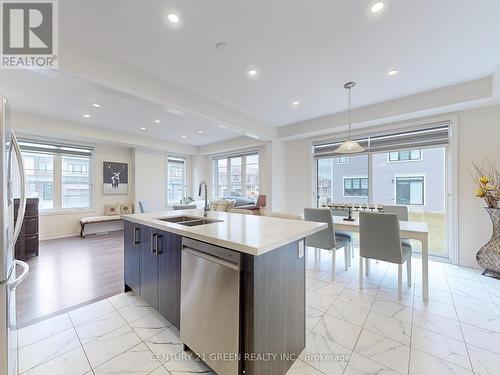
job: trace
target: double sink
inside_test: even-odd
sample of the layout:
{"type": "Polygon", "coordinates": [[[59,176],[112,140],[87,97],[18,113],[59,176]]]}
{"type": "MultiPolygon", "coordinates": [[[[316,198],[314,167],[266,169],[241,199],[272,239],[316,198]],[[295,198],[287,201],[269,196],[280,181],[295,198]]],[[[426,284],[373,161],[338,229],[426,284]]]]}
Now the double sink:
{"type": "Polygon", "coordinates": [[[195,217],[187,216],[175,216],[177,217],[158,218],[158,220],[164,221],[166,222],[173,223],[186,226],[196,226],[209,224],[214,223],[221,222],[222,220],[195,217]]]}

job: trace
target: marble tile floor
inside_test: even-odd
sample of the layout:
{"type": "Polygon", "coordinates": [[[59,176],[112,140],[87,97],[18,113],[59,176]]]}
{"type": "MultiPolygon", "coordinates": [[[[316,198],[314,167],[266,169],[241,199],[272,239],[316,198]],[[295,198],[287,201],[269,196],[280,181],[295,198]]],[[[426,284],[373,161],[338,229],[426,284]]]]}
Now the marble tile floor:
{"type": "MultiPolygon", "coordinates": [[[[421,297],[420,260],[414,258],[413,271],[414,279],[412,288],[405,286],[400,300],[397,291],[397,266],[384,263],[372,263],[370,276],[365,278],[365,289],[358,290],[357,259],[353,260],[351,269],[345,273],[342,260],[338,260],[337,281],[331,282],[331,256],[325,251],[315,263],[313,251],[309,248],[307,263],[307,346],[300,359],[289,370],[288,375],[377,374],[381,375],[424,374],[461,375],[471,374],[490,375],[499,374],[500,352],[500,281],[481,276],[480,271],[437,262],[430,262],[430,301],[424,304],[421,297]]],[[[214,374],[206,365],[184,352],[177,331],[138,296],[128,293],[115,296],[24,328],[19,331],[19,353],[20,375],[63,375],[148,374],[157,375],[214,374]]],[[[339,250],[337,257],[343,256],[339,250]]]]}

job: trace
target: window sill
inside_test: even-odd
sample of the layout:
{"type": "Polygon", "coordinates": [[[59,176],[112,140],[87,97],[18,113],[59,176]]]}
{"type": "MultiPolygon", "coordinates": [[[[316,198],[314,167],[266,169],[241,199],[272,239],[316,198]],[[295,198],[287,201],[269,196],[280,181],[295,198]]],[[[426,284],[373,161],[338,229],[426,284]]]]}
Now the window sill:
{"type": "Polygon", "coordinates": [[[70,208],[72,209],[40,209],[40,216],[64,215],[71,214],[89,214],[97,212],[92,208],[88,208],[82,209],[70,208]]]}

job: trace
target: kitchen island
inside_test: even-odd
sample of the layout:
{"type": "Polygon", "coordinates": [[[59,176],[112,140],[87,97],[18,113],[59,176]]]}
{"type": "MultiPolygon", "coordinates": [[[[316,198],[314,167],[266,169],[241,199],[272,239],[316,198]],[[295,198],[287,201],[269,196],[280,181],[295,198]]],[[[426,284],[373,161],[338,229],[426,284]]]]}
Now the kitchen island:
{"type": "Polygon", "coordinates": [[[125,290],[134,290],[156,309],[179,330],[182,341],[220,375],[233,374],[263,374],[284,375],[305,347],[305,237],[326,228],[326,224],[223,212],[207,212],[206,218],[202,209],[153,213],[124,215],[125,225],[124,237],[125,253],[125,290]]]}

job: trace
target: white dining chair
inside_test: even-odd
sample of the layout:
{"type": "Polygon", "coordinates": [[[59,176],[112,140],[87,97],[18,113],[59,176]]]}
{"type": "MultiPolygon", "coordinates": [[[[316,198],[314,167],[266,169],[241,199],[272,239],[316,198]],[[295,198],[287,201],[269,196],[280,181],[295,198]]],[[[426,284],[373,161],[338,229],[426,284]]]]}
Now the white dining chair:
{"type": "MultiPolygon", "coordinates": [[[[351,258],[354,258],[354,251],[352,234],[351,233],[343,232],[336,232],[337,237],[344,237],[349,243],[351,258]]],[[[331,209],[331,212],[333,216],[346,217],[350,216],[348,215],[350,214],[346,211],[335,209],[331,209]]],[[[349,267],[351,264],[351,260],[349,260],[349,267]]]]}
{"type": "Polygon", "coordinates": [[[304,220],[318,222],[329,224],[327,228],[321,231],[306,237],[306,246],[331,251],[332,255],[332,280],[335,281],[336,269],[336,250],[343,248],[344,252],[345,270],[348,270],[350,258],[350,250],[348,241],[343,237],[337,237],[335,232],[332,215],[329,209],[317,208],[304,208],[304,220]]]}
{"type": "Polygon", "coordinates": [[[398,292],[401,297],[402,285],[402,266],[406,261],[407,265],[407,280],[408,286],[411,286],[411,264],[412,248],[409,242],[402,241],[400,234],[399,218],[397,214],[387,213],[361,212],[359,216],[360,246],[359,281],[359,288],[363,289],[363,259],[373,259],[398,264],[398,292]]]}

